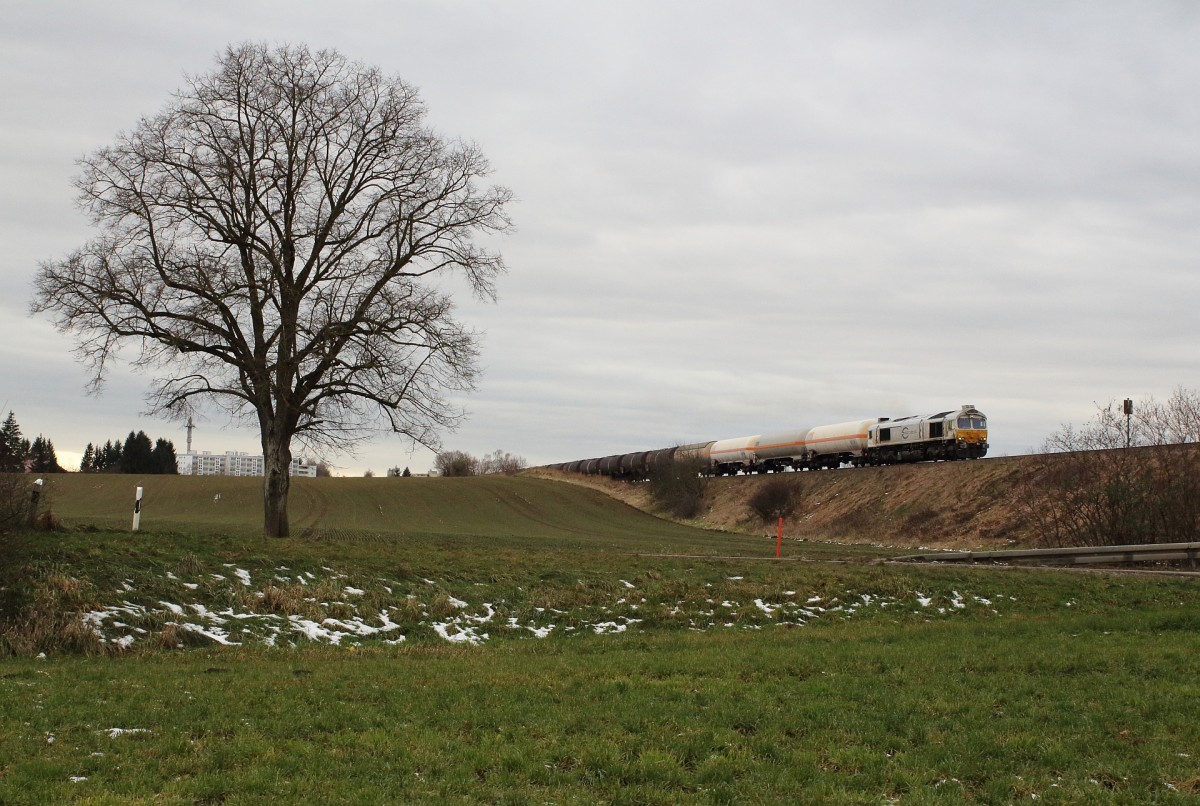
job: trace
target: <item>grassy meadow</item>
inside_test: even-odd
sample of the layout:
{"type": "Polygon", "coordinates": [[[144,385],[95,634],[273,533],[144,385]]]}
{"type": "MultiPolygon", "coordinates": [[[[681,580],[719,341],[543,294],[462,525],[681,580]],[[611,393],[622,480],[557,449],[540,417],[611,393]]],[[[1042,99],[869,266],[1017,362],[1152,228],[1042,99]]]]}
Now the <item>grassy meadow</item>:
{"type": "Polygon", "coordinates": [[[870,550],[787,540],[781,562],[771,540],[690,529],[651,517],[588,490],[536,479],[304,479],[293,488],[293,539],[259,538],[256,479],[57,478],[48,498],[67,529],[5,536],[0,567],[0,803],[1017,803],[1200,803],[1199,596],[1191,579],[873,564],[870,550]],[[147,486],[141,533],[127,532],[136,484],[147,486]]]}

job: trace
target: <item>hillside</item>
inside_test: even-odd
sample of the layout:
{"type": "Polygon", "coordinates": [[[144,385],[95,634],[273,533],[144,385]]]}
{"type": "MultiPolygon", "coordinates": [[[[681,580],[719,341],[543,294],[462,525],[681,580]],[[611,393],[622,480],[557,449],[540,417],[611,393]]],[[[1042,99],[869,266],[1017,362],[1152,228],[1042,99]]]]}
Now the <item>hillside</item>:
{"type": "MultiPolygon", "coordinates": [[[[365,543],[411,538],[437,538],[440,545],[477,539],[529,545],[538,541],[561,549],[573,546],[616,547],[630,551],[660,550],[673,552],[728,553],[732,535],[708,531],[654,517],[596,490],[533,477],[488,476],[464,478],[302,478],[293,480],[289,503],[292,536],[316,540],[365,543]]],[[[56,520],[69,527],[129,531],[136,487],[144,487],[140,527],[146,533],[212,534],[253,537],[262,534],[262,478],[244,477],[149,476],[94,474],[61,474],[48,477],[42,505],[49,508],[56,520]]]]}
{"type": "MultiPolygon", "coordinates": [[[[711,479],[707,510],[700,519],[678,526],[656,515],[645,485],[534,469],[514,478],[496,476],[456,479],[294,479],[289,511],[294,535],[330,539],[363,539],[373,534],[523,536],[625,541],[633,535],[674,540],[689,531],[686,541],[722,543],[718,534],[705,537],[686,526],[737,534],[762,534],[765,530],[745,504],[759,486],[781,477],[800,487],[799,509],[784,527],[786,538],[895,546],[1002,547],[1028,542],[1030,535],[1018,512],[1019,485],[1030,456],[975,461],[711,479]]],[[[232,534],[261,533],[261,480],[256,478],[68,474],[48,477],[45,501],[66,525],[129,529],[136,486],[145,488],[140,528],[149,531],[220,531],[232,534]]]]}
{"type": "MultiPolygon", "coordinates": [[[[755,490],[773,478],[787,478],[800,488],[800,504],[795,515],[785,525],[785,537],[888,545],[969,548],[1001,548],[1029,542],[1032,536],[1019,511],[1020,482],[1032,457],[1005,457],[966,462],[947,462],[771,475],[714,478],[710,482],[707,512],[691,525],[743,533],[763,533],[764,527],[745,505],[755,490]]],[[[646,485],[534,469],[533,474],[599,490],[640,509],[653,512],[646,485]]],[[[767,531],[775,535],[775,523],[767,531]]]]}

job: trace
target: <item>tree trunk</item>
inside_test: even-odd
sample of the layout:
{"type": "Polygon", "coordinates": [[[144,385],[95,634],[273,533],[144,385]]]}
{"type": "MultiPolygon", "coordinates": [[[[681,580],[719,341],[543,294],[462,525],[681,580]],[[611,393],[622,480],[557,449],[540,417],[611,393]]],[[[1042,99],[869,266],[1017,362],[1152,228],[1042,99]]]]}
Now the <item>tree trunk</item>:
{"type": "Polygon", "coordinates": [[[273,429],[263,437],[265,478],[264,485],[264,536],[269,537],[289,537],[288,502],[291,457],[290,446],[290,435],[279,433],[278,429],[273,429]]]}

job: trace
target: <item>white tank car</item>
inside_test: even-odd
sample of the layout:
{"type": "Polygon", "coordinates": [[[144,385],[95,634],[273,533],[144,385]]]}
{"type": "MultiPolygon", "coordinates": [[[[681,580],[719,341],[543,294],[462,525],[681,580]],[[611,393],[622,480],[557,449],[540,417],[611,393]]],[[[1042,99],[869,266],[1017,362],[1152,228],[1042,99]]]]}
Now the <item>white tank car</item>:
{"type": "Polygon", "coordinates": [[[757,437],[753,449],[757,463],[769,470],[781,470],[787,467],[798,465],[802,462],[806,454],[806,442],[811,429],[793,429],[764,435],[757,437]]]}
{"type": "Polygon", "coordinates": [[[709,455],[712,466],[720,472],[736,472],[740,468],[752,466],[755,460],[754,446],[759,437],[752,436],[718,440],[712,443],[709,455]]]}
{"type": "Polygon", "coordinates": [[[809,431],[806,438],[806,465],[811,468],[828,467],[836,467],[845,462],[861,463],[868,444],[868,431],[880,418],[873,418],[815,427],[809,431]]]}

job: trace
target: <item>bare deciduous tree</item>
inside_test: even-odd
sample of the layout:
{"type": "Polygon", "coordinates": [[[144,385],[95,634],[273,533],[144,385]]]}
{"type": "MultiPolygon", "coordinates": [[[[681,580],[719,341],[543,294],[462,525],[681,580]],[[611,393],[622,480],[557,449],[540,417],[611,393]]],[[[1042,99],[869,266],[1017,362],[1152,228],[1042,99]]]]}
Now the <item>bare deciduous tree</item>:
{"type": "Polygon", "coordinates": [[[1093,420],[1080,427],[1067,425],[1044,441],[1042,457],[1032,466],[1022,500],[1026,515],[1037,526],[1043,542],[1052,545],[1106,545],[1126,543],[1185,542],[1194,540],[1200,526],[1200,445],[1200,393],[1179,387],[1165,403],[1151,399],[1135,403],[1129,419],[1115,402],[1099,408],[1093,420]]]}
{"type": "Polygon", "coordinates": [[[408,84],[330,51],[247,44],[226,49],[213,72],[190,78],[166,109],[83,160],[79,194],[101,234],[65,259],[41,264],[31,310],[53,315],[60,330],[75,335],[78,355],[92,371],[92,387],[98,390],[119,347],[136,349],[135,366],[155,374],[149,399],[151,412],[182,414],[200,400],[213,401],[258,424],[265,459],[264,530],[268,536],[287,536],[288,469],[293,437],[310,446],[345,449],[381,425],[436,450],[438,430],[452,427],[462,418],[446,397],[474,386],[478,336],[453,320],[451,299],[431,284],[434,275],[460,274],[479,298],[494,299],[494,279],[504,268],[501,256],[475,243],[478,236],[509,230],[507,188],[479,184],[491,169],[475,145],[442,139],[422,124],[426,109],[408,84]]]}
{"type": "Polygon", "coordinates": [[[457,477],[478,475],[480,467],[479,460],[468,453],[456,450],[440,452],[435,459],[435,466],[440,476],[457,477]]]}
{"type": "Polygon", "coordinates": [[[491,454],[484,456],[479,462],[480,473],[484,475],[491,474],[514,475],[529,466],[526,458],[497,449],[491,454]]]}

